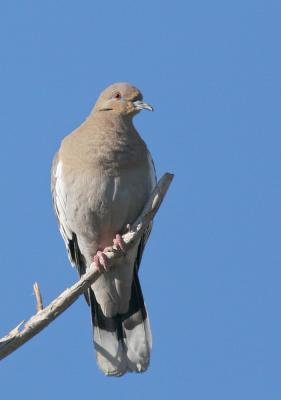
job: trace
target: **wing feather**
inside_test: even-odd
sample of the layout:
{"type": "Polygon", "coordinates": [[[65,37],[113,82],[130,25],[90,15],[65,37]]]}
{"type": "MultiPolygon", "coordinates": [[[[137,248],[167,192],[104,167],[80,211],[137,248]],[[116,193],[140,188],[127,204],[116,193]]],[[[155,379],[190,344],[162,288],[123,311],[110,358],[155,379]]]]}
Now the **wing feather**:
{"type": "Polygon", "coordinates": [[[69,261],[70,259],[71,264],[79,269],[78,258],[76,253],[77,251],[75,244],[77,241],[75,233],[70,229],[67,223],[66,210],[66,194],[63,188],[62,177],[62,164],[59,159],[58,154],[56,154],[53,161],[52,165],[51,176],[51,189],[53,205],[57,219],[59,227],[60,232],[65,244],[67,250],[69,261]]]}
{"type": "MultiPolygon", "coordinates": [[[[150,224],[149,224],[144,232],[139,245],[137,256],[135,263],[136,269],[138,270],[140,265],[144,249],[150,235],[153,225],[151,221],[150,224]]],[[[157,181],[155,166],[152,158],[149,152],[147,153],[149,165],[149,177],[152,190],[153,190],[156,185],[157,181]]]]}

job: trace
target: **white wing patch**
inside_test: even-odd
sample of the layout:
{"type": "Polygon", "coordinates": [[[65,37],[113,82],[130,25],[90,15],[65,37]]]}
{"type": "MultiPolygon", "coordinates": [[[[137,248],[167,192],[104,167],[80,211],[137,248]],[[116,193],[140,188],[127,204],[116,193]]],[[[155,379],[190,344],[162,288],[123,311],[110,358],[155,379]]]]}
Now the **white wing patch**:
{"type": "Polygon", "coordinates": [[[58,161],[60,162],[57,164],[57,167],[55,173],[55,177],[58,179],[60,179],[62,175],[62,161],[58,161]]]}
{"type": "Polygon", "coordinates": [[[73,234],[71,230],[67,225],[66,206],[66,194],[64,188],[62,169],[63,167],[62,161],[59,161],[56,168],[54,172],[55,184],[53,188],[53,198],[55,209],[59,223],[59,229],[62,236],[64,240],[66,248],[69,252],[69,242],[72,238],[73,234]]]}

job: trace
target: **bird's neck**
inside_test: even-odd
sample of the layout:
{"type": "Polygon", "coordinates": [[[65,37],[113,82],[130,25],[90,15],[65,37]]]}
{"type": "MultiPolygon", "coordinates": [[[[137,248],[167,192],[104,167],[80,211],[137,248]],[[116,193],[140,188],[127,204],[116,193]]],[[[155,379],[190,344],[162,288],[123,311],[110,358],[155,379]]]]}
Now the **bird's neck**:
{"type": "Polygon", "coordinates": [[[94,110],[87,119],[91,123],[100,125],[105,126],[108,130],[113,129],[120,132],[125,132],[129,130],[135,130],[133,123],[133,115],[126,115],[118,113],[113,110],[101,111],[103,110],[94,110]]]}

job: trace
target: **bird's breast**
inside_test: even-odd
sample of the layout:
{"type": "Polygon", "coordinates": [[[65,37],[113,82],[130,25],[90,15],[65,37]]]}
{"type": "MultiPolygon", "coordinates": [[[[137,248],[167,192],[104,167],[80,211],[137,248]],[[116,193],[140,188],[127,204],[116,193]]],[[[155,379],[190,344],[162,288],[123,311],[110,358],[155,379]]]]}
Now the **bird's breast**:
{"type": "Polygon", "coordinates": [[[90,166],[74,173],[64,174],[63,164],[62,167],[62,178],[64,182],[67,198],[66,204],[68,220],[68,224],[77,235],[81,235],[98,244],[100,248],[110,245],[115,234],[124,232],[127,224],[132,224],[141,211],[152,189],[152,183],[150,177],[149,164],[146,162],[140,165],[135,165],[130,168],[120,168],[113,173],[108,173],[108,169],[90,166]]]}
{"type": "Polygon", "coordinates": [[[122,129],[118,125],[112,128],[102,129],[97,130],[96,126],[91,127],[87,123],[64,139],[60,150],[61,156],[64,162],[65,169],[70,168],[75,172],[79,172],[79,170],[98,169],[103,170],[108,175],[118,175],[121,170],[136,167],[144,162],[147,157],[147,149],[145,144],[135,129],[122,129]]]}

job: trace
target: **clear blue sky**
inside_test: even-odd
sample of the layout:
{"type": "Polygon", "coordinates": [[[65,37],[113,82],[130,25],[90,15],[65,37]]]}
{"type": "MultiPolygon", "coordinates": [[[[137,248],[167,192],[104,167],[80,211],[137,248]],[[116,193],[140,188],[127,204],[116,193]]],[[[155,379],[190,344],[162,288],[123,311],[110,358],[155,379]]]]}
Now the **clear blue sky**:
{"type": "Polygon", "coordinates": [[[182,398],[196,400],[281,400],[280,307],[281,224],[280,39],[280,2],[276,0],[198,1],[113,1],[109,2],[61,0],[35,1],[9,1],[0,5],[0,123],[1,128],[0,169],[1,190],[0,205],[1,232],[0,336],[34,312],[33,282],[39,280],[46,304],[77,279],[75,272],[69,265],[52,210],[49,186],[51,160],[62,138],[83,121],[103,88],[116,81],[128,81],[142,89],[145,100],[155,106],[155,113],[142,113],[134,122],[152,152],[159,176],[168,170],[175,173],[173,185],[156,219],[153,232],[142,263],[141,278],[153,330],[154,345],[150,370],[142,375],[129,375],[119,379],[106,378],[97,369],[91,342],[91,330],[88,309],[82,298],[47,329],[0,364],[0,398],[59,399],[161,399],[182,398]]]}

